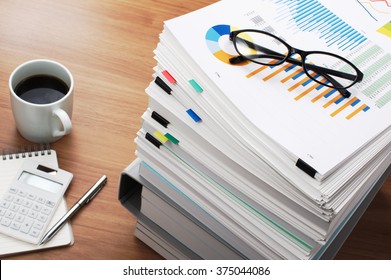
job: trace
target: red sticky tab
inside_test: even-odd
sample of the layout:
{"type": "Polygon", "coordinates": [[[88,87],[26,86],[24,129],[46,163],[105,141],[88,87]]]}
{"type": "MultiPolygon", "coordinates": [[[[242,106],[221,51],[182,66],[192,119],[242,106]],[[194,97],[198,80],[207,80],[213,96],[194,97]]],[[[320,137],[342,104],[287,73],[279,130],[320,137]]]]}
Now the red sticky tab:
{"type": "Polygon", "coordinates": [[[176,81],[174,77],[166,70],[165,70],[163,71],[162,72],[162,73],[167,80],[172,84],[176,83],[176,81]]]}

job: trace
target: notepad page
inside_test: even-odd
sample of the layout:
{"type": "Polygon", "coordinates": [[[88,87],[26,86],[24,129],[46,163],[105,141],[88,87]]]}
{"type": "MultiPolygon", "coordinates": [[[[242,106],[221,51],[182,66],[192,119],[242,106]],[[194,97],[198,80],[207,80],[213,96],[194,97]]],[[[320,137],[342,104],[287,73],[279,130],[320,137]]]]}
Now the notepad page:
{"type": "MultiPolygon", "coordinates": [[[[0,256],[4,256],[14,254],[44,249],[53,247],[64,246],[73,244],[73,235],[71,227],[68,222],[56,235],[51,241],[42,246],[32,244],[1,234],[0,235],[0,256]]],[[[2,197],[25,159],[19,153],[19,159],[13,154],[11,159],[7,154],[6,159],[0,158],[0,196],[2,197]]],[[[41,152],[34,154],[29,158],[38,162],[56,167],[58,167],[57,156],[55,151],[53,149],[50,154],[41,154],[41,152]]],[[[67,211],[67,207],[65,199],[63,198],[54,215],[51,223],[49,224],[48,229],[50,229],[67,211]]]]}

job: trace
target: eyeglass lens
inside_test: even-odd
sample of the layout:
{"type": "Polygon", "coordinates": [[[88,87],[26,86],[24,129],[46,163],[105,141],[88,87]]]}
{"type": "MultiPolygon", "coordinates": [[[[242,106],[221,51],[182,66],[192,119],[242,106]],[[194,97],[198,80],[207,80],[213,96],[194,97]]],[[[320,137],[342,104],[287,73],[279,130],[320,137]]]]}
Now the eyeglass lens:
{"type": "Polygon", "coordinates": [[[307,72],[313,79],[322,84],[328,85],[332,87],[342,88],[346,88],[352,85],[355,81],[357,77],[357,73],[355,69],[351,65],[337,57],[330,55],[322,53],[314,53],[306,56],[304,66],[307,72]],[[328,69],[337,70],[340,74],[331,72],[327,73],[327,71],[324,72],[311,69],[310,65],[316,65],[328,69]],[[330,82],[324,74],[327,74],[339,84],[330,84],[330,82]]]}
{"type": "Polygon", "coordinates": [[[290,63],[298,65],[302,65],[307,75],[312,79],[327,86],[337,88],[346,88],[354,84],[357,78],[357,71],[352,65],[338,57],[331,54],[320,52],[311,53],[306,56],[304,63],[294,58],[288,57],[290,55],[288,46],[284,44],[281,40],[265,33],[254,31],[239,32],[234,39],[234,43],[237,51],[241,56],[256,63],[273,66],[281,64],[285,60],[290,63]]]}
{"type": "Polygon", "coordinates": [[[263,33],[255,32],[242,32],[236,35],[236,44],[237,50],[240,55],[244,56],[253,61],[261,64],[272,65],[276,65],[281,63],[285,59],[288,52],[288,48],[280,41],[275,38],[263,33]]]}

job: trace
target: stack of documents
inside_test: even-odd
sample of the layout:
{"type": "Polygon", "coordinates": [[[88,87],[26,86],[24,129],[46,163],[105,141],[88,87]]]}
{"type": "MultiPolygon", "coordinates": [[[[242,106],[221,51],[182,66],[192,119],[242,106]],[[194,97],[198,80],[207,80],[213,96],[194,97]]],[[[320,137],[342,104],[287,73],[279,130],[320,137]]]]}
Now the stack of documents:
{"type": "Polygon", "coordinates": [[[137,225],[138,236],[152,246],[165,246],[166,256],[207,259],[307,259],[318,258],[352,216],[390,165],[391,159],[391,36],[383,31],[380,14],[377,22],[372,20],[358,2],[322,1],[246,0],[239,3],[235,1],[222,1],[197,11],[166,21],[155,52],[156,64],[153,80],[146,90],[149,97],[149,105],[143,116],[143,123],[136,139],[137,147],[136,154],[140,162],[139,174],[144,184],[141,207],[142,218],[137,225]],[[230,32],[237,29],[253,29],[271,32],[298,49],[327,51],[344,57],[353,62],[364,74],[364,80],[350,88],[351,97],[345,98],[336,90],[321,86],[306,76],[302,68],[285,63],[277,66],[264,66],[250,62],[232,66],[227,60],[237,54],[229,37],[230,32]],[[169,239],[175,240],[174,245],[167,245],[169,239]]]}

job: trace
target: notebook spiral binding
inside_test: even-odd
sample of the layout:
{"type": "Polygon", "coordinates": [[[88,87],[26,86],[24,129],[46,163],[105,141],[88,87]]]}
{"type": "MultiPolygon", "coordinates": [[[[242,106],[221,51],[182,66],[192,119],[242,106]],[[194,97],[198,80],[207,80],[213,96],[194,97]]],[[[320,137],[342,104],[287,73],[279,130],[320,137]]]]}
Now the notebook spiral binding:
{"type": "Polygon", "coordinates": [[[15,150],[9,149],[8,150],[2,149],[2,160],[9,160],[21,158],[33,157],[41,155],[46,155],[44,154],[50,155],[51,153],[50,145],[48,144],[42,144],[38,145],[34,144],[36,145],[28,145],[27,147],[23,146],[19,149],[17,148],[13,149],[15,150]]]}

